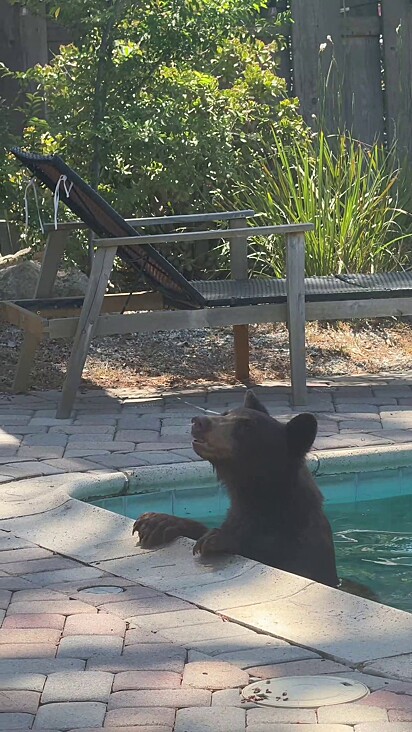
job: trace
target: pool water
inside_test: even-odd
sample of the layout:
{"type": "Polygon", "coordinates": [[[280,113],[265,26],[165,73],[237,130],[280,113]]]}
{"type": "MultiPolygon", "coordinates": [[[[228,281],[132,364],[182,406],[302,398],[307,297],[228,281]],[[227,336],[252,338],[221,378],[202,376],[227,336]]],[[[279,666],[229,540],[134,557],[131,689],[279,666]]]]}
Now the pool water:
{"type": "Polygon", "coordinates": [[[412,613],[412,495],[342,504],[326,504],[326,511],[333,529],[338,570],[339,576],[360,582],[373,589],[381,602],[412,613]]]}
{"type": "MultiPolygon", "coordinates": [[[[323,487],[324,479],[318,481],[326,498],[325,509],[333,529],[339,577],[358,581],[373,589],[382,603],[407,611],[412,612],[412,494],[409,481],[406,493],[399,488],[400,480],[396,484],[402,495],[395,495],[389,484],[381,479],[375,483],[377,497],[373,497],[368,484],[363,491],[353,492],[353,487],[358,481],[358,477],[352,474],[351,490],[342,492],[342,483],[349,485],[351,476],[329,476],[329,482],[336,482],[333,491],[328,484],[323,487]]],[[[209,527],[219,526],[223,521],[228,505],[228,499],[222,486],[208,484],[190,489],[185,488],[112,497],[90,501],[94,505],[134,518],[147,511],[154,511],[189,517],[201,521],[209,527]]]]}

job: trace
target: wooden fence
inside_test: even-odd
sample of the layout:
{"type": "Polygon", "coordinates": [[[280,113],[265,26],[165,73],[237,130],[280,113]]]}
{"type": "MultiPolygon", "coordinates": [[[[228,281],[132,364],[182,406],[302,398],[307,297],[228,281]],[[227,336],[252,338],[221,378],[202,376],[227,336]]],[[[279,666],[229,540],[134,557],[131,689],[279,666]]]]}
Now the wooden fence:
{"type": "MultiPolygon", "coordinates": [[[[412,106],[412,0],[304,0],[272,0],[278,9],[291,7],[293,22],[286,32],[289,47],[281,54],[280,71],[286,78],[292,95],[299,97],[304,118],[313,125],[320,117],[332,132],[343,126],[351,130],[356,137],[367,144],[382,138],[391,141],[396,137],[412,159],[410,125],[412,106]],[[327,94],[321,94],[327,79],[327,94]]],[[[24,8],[9,5],[8,0],[0,0],[0,59],[13,68],[26,68],[35,63],[44,63],[48,56],[57,51],[60,43],[68,40],[67,34],[54,23],[46,23],[44,18],[30,16],[24,8]]],[[[0,78],[0,97],[10,98],[15,89],[12,81],[0,78]]]]}
{"type": "MultiPolygon", "coordinates": [[[[291,75],[289,81],[292,93],[299,97],[304,118],[312,125],[320,118],[332,131],[344,127],[351,130],[356,138],[369,144],[378,139],[397,140],[402,149],[412,157],[411,127],[412,93],[412,0],[308,0],[290,0],[293,20],[289,40],[289,52],[291,75]]],[[[285,68],[285,58],[280,66],[285,68]]]]}

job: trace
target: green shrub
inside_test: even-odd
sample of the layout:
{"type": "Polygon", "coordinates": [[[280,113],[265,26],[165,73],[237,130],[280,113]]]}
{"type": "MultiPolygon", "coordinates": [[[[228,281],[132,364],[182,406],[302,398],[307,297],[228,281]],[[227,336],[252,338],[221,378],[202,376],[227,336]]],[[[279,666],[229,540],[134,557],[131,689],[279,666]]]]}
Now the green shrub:
{"type": "MultiPolygon", "coordinates": [[[[94,186],[98,185],[102,195],[125,216],[143,216],[193,212],[213,209],[217,198],[231,197],[238,179],[238,169],[250,165],[256,150],[260,148],[269,125],[274,125],[281,139],[301,138],[305,131],[296,100],[287,100],[285,84],[276,74],[277,41],[260,41],[259,34],[263,21],[259,13],[265,3],[258,0],[159,0],[137,5],[133,0],[73,0],[63,5],[52,3],[50,10],[71,30],[74,42],[61,48],[50,64],[15,74],[24,90],[31,89],[31,94],[22,105],[27,111],[22,143],[27,149],[59,154],[94,186]],[[38,111],[47,109],[47,119],[38,111]]],[[[188,248],[169,247],[167,253],[189,273],[197,273],[200,267],[213,266],[206,255],[199,267],[188,248]]],[[[44,0],[28,0],[30,9],[43,8],[44,0]]],[[[22,201],[22,183],[20,178],[15,194],[22,201]]]]}

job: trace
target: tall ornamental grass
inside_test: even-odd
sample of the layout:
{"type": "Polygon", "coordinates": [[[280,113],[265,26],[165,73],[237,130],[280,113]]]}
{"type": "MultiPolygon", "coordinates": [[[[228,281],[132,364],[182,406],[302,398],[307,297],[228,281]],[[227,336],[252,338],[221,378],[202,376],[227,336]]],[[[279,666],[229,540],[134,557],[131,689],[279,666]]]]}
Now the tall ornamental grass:
{"type": "MultiPolygon", "coordinates": [[[[365,146],[346,134],[330,137],[320,132],[301,144],[290,140],[286,144],[272,128],[253,164],[240,170],[238,189],[233,203],[240,208],[253,208],[259,216],[257,223],[262,224],[276,223],[313,222],[316,229],[306,235],[306,272],[308,276],[350,272],[373,272],[394,270],[407,266],[410,261],[410,237],[412,218],[402,205],[398,171],[394,150],[386,151],[382,145],[365,146]]],[[[250,249],[250,263],[254,271],[269,276],[285,276],[285,242],[283,238],[272,237],[268,239],[256,238],[250,249]]]]}

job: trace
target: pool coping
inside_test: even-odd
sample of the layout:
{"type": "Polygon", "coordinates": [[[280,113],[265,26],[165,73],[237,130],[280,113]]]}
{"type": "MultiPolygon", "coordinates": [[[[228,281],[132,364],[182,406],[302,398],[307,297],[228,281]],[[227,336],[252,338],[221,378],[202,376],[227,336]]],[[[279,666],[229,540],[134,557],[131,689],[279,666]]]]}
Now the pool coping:
{"type": "MultiPolygon", "coordinates": [[[[206,462],[130,468],[125,470],[62,474],[3,483],[1,487],[0,529],[11,531],[18,536],[107,572],[182,599],[260,632],[268,634],[358,668],[368,668],[368,664],[379,659],[412,653],[412,614],[326,587],[315,582],[238,557],[228,557],[209,562],[193,558],[190,539],[180,539],[165,547],[154,551],[142,550],[131,537],[132,520],[83,502],[79,499],[107,495],[108,487],[112,495],[135,490],[145,480],[164,482],[165,475],[170,485],[183,477],[209,477],[212,469],[206,462]]],[[[412,442],[398,447],[390,446],[332,450],[312,454],[308,462],[313,473],[319,475],[412,466],[412,442]]]]}

